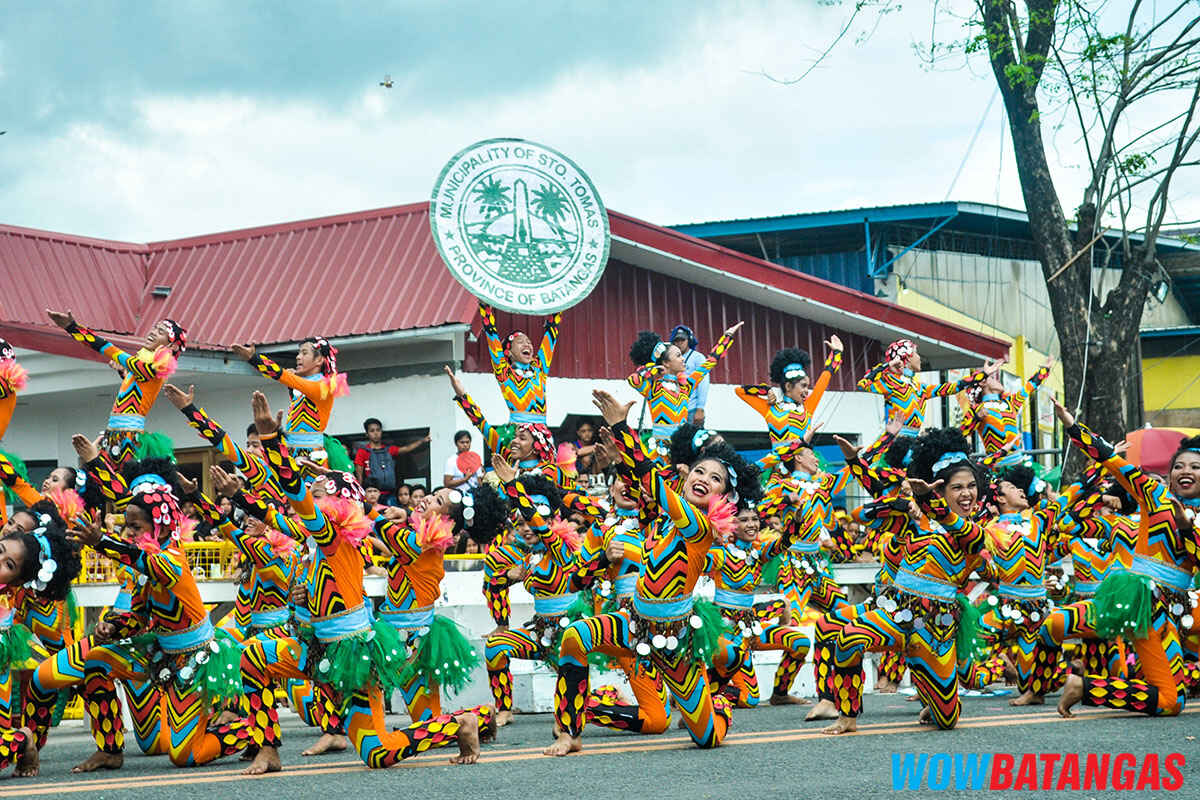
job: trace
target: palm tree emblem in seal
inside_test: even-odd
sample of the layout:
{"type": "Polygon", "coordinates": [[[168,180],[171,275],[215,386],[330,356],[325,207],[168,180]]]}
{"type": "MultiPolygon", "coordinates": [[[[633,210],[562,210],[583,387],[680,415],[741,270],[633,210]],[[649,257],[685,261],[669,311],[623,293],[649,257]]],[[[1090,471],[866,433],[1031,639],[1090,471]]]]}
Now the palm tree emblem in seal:
{"type": "Polygon", "coordinates": [[[572,161],[550,148],[523,140],[503,139],[477,143],[456,155],[443,170],[434,189],[430,218],[434,240],[452,273],[477,296],[501,308],[520,313],[546,313],[574,305],[592,290],[607,260],[609,237],[607,214],[591,181],[572,161]]]}

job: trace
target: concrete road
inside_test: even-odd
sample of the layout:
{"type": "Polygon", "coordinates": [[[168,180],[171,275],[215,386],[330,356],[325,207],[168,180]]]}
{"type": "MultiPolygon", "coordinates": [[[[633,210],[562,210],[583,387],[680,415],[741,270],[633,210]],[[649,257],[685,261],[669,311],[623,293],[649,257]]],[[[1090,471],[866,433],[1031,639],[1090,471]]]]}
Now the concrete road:
{"type": "MultiPolygon", "coordinates": [[[[1011,709],[1005,697],[965,697],[963,718],[955,731],[937,732],[914,724],[918,706],[899,695],[868,695],[859,734],[833,738],[820,735],[821,724],[803,722],[803,707],[739,710],[723,747],[701,752],[676,728],[662,736],[644,737],[588,727],[584,753],[561,759],[542,757],[541,748],[550,741],[550,715],[523,715],[501,730],[498,742],[485,748],[479,765],[463,768],[446,763],[453,750],[434,751],[387,771],[369,771],[349,752],[304,759],[299,753],[317,736],[285,711],[284,772],[260,778],[241,778],[239,763],[226,761],[195,769],[174,769],[165,758],[130,755],[120,772],[75,776],[68,771],[94,749],[79,723],[67,723],[51,732],[39,779],[0,779],[0,798],[205,798],[247,797],[349,799],[412,797],[445,798],[654,798],[664,800],[700,798],[856,798],[893,793],[893,756],[921,753],[1016,754],[1009,786],[1018,777],[1021,753],[1133,754],[1132,766],[1119,771],[1135,780],[1146,767],[1145,754],[1157,754],[1158,777],[1142,774],[1144,786],[1160,785],[1159,791],[1114,791],[1110,782],[1105,791],[1054,792],[1067,797],[1200,797],[1200,719],[1191,711],[1176,719],[1155,719],[1124,713],[1084,710],[1071,720],[1061,720],[1051,706],[1011,709]],[[1165,769],[1166,757],[1174,752],[1182,755],[1172,774],[1165,769]],[[1183,786],[1167,792],[1177,773],[1183,786]]],[[[956,791],[953,776],[946,791],[929,791],[929,777],[923,775],[922,790],[907,796],[977,797],[978,792],[956,791]]],[[[1040,792],[994,790],[983,793],[989,797],[1032,797],[1040,792]]],[[[1051,787],[1063,778],[1061,761],[1050,776],[1051,787]]],[[[1036,785],[1047,779],[1039,770],[1036,785]]]]}

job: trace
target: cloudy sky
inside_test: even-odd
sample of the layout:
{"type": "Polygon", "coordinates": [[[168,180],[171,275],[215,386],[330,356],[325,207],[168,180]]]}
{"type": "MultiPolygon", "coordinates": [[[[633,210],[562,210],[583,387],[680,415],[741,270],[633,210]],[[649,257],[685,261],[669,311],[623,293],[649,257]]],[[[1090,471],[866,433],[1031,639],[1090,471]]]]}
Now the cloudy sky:
{"type": "MultiPolygon", "coordinates": [[[[667,0],[624,2],[313,2],[262,4],[208,1],[58,3],[8,2],[0,37],[0,222],[140,242],[423,200],[448,156],[479,138],[514,136],[542,141],[570,155],[590,174],[609,207],[663,224],[944,199],[954,182],[953,199],[1022,206],[1000,101],[984,63],[927,71],[911,48],[930,35],[929,3],[913,2],[880,20],[865,14],[821,67],[795,86],[772,83],[757,72],[788,78],[802,73],[845,24],[849,9],[817,0],[722,2],[667,0]],[[385,74],[395,81],[390,90],[378,85],[385,74]]],[[[1080,176],[1071,140],[1055,137],[1052,153],[1065,207],[1078,201],[1080,176]]],[[[1200,187],[1182,185],[1175,194],[1178,219],[1200,217],[1200,187]]]]}

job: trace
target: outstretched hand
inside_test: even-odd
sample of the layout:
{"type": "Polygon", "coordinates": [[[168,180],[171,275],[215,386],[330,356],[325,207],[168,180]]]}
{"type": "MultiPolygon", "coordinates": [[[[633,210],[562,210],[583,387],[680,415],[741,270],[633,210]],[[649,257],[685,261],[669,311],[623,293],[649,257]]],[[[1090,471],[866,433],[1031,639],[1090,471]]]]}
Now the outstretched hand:
{"type": "Polygon", "coordinates": [[[53,323],[59,327],[65,330],[76,324],[74,317],[69,309],[65,312],[60,312],[46,309],[46,313],[53,323]]]}
{"type": "Polygon", "coordinates": [[[825,421],[813,424],[810,424],[804,433],[802,438],[806,444],[810,444],[818,431],[825,426],[825,421]]]}
{"type": "Polygon", "coordinates": [[[210,468],[210,478],[216,492],[220,495],[232,498],[240,491],[240,484],[235,476],[227,472],[219,466],[213,464],[210,468]]]}
{"type": "Polygon", "coordinates": [[[186,393],[174,385],[169,383],[163,386],[163,391],[166,395],[169,401],[178,409],[182,409],[194,403],[195,395],[194,385],[189,385],[188,389],[186,393]]]}
{"type": "Polygon", "coordinates": [[[492,466],[499,480],[503,483],[508,483],[517,477],[517,469],[506,459],[497,453],[494,453],[491,460],[492,466]]]}
{"type": "Polygon", "coordinates": [[[600,411],[606,422],[610,426],[626,420],[635,401],[631,401],[622,405],[608,392],[598,389],[593,391],[593,402],[600,411]]]}
{"type": "Polygon", "coordinates": [[[851,442],[843,437],[835,434],[833,438],[835,442],[842,451],[844,458],[848,461],[857,458],[861,448],[851,442]]]}
{"type": "Polygon", "coordinates": [[[735,334],[744,324],[745,322],[739,321],[725,331],[724,334],[726,336],[731,336],[735,334]]]}
{"type": "Polygon", "coordinates": [[[282,427],[283,410],[273,415],[266,395],[259,391],[255,391],[252,395],[252,410],[255,427],[260,436],[274,434],[282,427]]]}
{"type": "Polygon", "coordinates": [[[192,495],[198,490],[199,486],[197,482],[180,472],[178,471],[177,476],[180,487],[183,491],[185,497],[192,495]]]}
{"type": "Polygon", "coordinates": [[[79,518],[82,524],[72,529],[69,537],[83,545],[94,548],[100,541],[103,535],[103,529],[100,520],[88,516],[79,518]]]}
{"type": "Polygon", "coordinates": [[[233,344],[230,349],[233,354],[246,361],[250,361],[254,356],[256,351],[253,345],[249,345],[233,344]]]}
{"type": "Polygon", "coordinates": [[[924,496],[935,492],[942,487],[944,483],[944,479],[937,480],[932,483],[928,483],[923,480],[909,476],[907,481],[914,495],[924,496]]]}
{"type": "Polygon", "coordinates": [[[843,344],[839,337],[835,334],[832,334],[829,339],[824,342],[827,348],[836,352],[843,352],[843,344]]]}
{"type": "Polygon", "coordinates": [[[100,453],[98,445],[99,439],[94,442],[84,435],[76,432],[72,437],[72,445],[80,459],[82,463],[88,463],[99,457],[100,453]]]}
{"type": "Polygon", "coordinates": [[[1052,396],[1051,401],[1054,406],[1055,415],[1065,427],[1070,427],[1074,425],[1076,421],[1074,416],[1061,402],[1057,397],[1052,396]]]}
{"type": "Polygon", "coordinates": [[[451,366],[445,364],[444,371],[450,381],[451,386],[456,398],[465,395],[466,391],[463,385],[451,366]]]}

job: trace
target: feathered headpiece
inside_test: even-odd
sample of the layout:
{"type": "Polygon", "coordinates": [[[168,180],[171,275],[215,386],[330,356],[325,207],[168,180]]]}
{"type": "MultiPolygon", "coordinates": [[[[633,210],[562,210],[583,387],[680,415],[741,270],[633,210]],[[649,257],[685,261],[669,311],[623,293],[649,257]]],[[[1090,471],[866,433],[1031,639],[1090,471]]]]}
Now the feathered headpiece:
{"type": "Polygon", "coordinates": [[[348,378],[345,373],[338,373],[337,368],[337,360],[338,349],[331,344],[326,337],[308,337],[305,341],[313,346],[317,353],[324,358],[324,364],[321,371],[325,377],[325,384],[327,392],[334,397],[343,397],[349,394],[348,378]]]}
{"type": "Polygon", "coordinates": [[[173,320],[164,317],[160,324],[164,324],[168,329],[170,340],[170,346],[176,355],[182,354],[186,348],[187,344],[187,330],[173,320]]]}
{"type": "Polygon", "coordinates": [[[152,531],[139,537],[134,543],[141,549],[149,553],[160,553],[162,544],[168,540],[177,544],[179,540],[184,519],[179,500],[164,478],[153,472],[137,476],[132,482],[129,489],[132,502],[147,512],[152,522],[152,531]]]}

